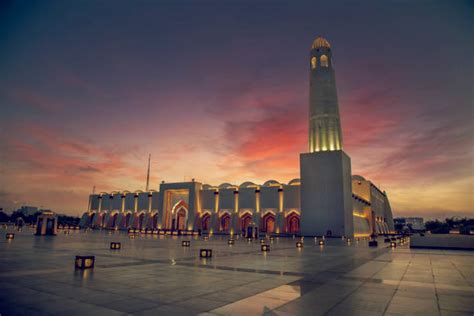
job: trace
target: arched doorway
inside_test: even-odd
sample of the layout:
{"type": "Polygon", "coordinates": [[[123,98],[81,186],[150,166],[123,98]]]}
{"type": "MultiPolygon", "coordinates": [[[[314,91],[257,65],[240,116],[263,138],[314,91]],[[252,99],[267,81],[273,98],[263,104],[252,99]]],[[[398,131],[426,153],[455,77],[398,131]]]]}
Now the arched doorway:
{"type": "Polygon", "coordinates": [[[275,224],[275,215],[271,213],[267,213],[263,218],[263,228],[262,230],[267,233],[272,233],[274,232],[275,224]]]}
{"type": "Polygon", "coordinates": [[[187,212],[185,208],[184,207],[180,207],[177,211],[176,218],[176,229],[179,230],[185,230],[186,228],[186,222],[187,212]]]}
{"type": "Polygon", "coordinates": [[[118,213],[116,213],[112,215],[109,221],[109,227],[114,228],[116,225],[117,220],[118,216],[118,213]]]}
{"type": "Polygon", "coordinates": [[[145,216],[145,214],[143,211],[138,217],[138,227],[136,228],[141,229],[142,229],[143,225],[143,221],[145,216]]]}
{"type": "Polygon", "coordinates": [[[130,212],[126,214],[125,219],[125,228],[129,228],[130,224],[131,213],[130,212]]]}
{"type": "Polygon", "coordinates": [[[241,231],[245,233],[247,231],[247,227],[252,224],[252,215],[250,213],[246,213],[244,214],[243,214],[240,221],[241,221],[241,231]]]}
{"type": "Polygon", "coordinates": [[[286,229],[287,233],[291,233],[294,234],[299,233],[300,227],[300,218],[298,214],[294,212],[293,212],[289,214],[286,219],[286,229]]]}
{"type": "Polygon", "coordinates": [[[101,216],[100,221],[100,227],[105,227],[106,225],[106,219],[107,213],[103,213],[101,216]]]}
{"type": "Polygon", "coordinates": [[[210,229],[210,215],[209,213],[205,213],[202,217],[201,222],[201,229],[204,231],[206,231],[210,229]]]}
{"type": "Polygon", "coordinates": [[[230,225],[231,219],[229,214],[228,213],[224,213],[221,217],[220,221],[221,231],[226,232],[228,232],[230,229],[230,225]]]}
{"type": "Polygon", "coordinates": [[[158,213],[155,213],[152,218],[152,225],[153,227],[151,228],[156,229],[158,225],[158,213]]]}

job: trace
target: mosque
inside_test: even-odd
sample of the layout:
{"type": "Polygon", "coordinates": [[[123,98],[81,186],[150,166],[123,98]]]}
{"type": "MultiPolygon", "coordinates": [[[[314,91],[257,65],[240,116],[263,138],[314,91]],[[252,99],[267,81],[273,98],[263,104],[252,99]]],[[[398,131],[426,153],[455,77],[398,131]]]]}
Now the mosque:
{"type": "Polygon", "coordinates": [[[394,233],[393,217],[387,194],[362,176],[351,174],[351,158],[344,152],[331,45],[325,38],[317,37],[312,44],[309,61],[310,83],[309,96],[309,152],[300,154],[300,178],[296,178],[287,183],[269,180],[262,184],[247,182],[238,185],[225,183],[215,186],[194,181],[177,183],[161,183],[158,191],[147,189],[143,191],[117,191],[90,195],[88,210],[81,218],[80,226],[84,227],[125,230],[131,228],[142,230],[178,234],[194,232],[221,234],[232,234],[254,232],[277,235],[354,237],[394,233]]]}

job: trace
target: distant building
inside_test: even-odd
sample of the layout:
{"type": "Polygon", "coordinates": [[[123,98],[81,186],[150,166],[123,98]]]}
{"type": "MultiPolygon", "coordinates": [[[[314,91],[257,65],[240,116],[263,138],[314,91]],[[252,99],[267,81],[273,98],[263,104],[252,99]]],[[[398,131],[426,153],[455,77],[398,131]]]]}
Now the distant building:
{"type": "Polygon", "coordinates": [[[425,228],[424,223],[424,219],[420,217],[402,217],[400,218],[396,218],[394,219],[394,223],[397,227],[399,225],[403,228],[400,230],[424,230],[425,228]]]}
{"type": "Polygon", "coordinates": [[[17,211],[17,212],[21,212],[24,216],[29,216],[34,215],[38,212],[39,212],[38,208],[33,206],[21,206],[17,211]]]}

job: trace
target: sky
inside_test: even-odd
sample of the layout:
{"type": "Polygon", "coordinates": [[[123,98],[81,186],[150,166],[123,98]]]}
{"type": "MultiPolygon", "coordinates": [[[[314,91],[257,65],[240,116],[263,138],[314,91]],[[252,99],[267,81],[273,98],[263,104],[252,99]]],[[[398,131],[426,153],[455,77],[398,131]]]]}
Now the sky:
{"type": "Polygon", "coordinates": [[[474,4],[470,1],[145,1],[25,1],[0,2],[0,206],[9,211],[23,205],[33,205],[72,215],[80,215],[87,209],[88,197],[95,185],[97,192],[145,189],[148,152],[152,155],[150,187],[158,190],[160,182],[198,181],[215,185],[225,182],[237,184],[247,181],[262,183],[270,179],[286,182],[299,177],[299,154],[307,151],[309,52],[312,41],[319,35],[331,42],[338,92],[345,151],[351,156],[353,174],[362,175],[387,192],[395,216],[422,216],[427,218],[474,215],[474,121],[473,108],[474,4]]]}

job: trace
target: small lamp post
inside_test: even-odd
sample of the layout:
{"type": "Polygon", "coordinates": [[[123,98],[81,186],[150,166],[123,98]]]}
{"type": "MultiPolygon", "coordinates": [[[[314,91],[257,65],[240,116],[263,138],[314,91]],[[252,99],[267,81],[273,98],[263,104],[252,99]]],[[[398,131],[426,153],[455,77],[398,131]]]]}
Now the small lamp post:
{"type": "Polygon", "coordinates": [[[270,245],[266,244],[262,244],[261,246],[261,250],[262,252],[266,252],[270,251],[270,245]]]}
{"type": "Polygon", "coordinates": [[[95,258],[95,256],[76,256],[75,261],[75,268],[78,269],[87,269],[94,268],[95,258]]]}
{"type": "Polygon", "coordinates": [[[110,245],[110,249],[115,250],[120,250],[121,248],[121,243],[119,242],[111,242],[110,245]]]}
{"type": "Polygon", "coordinates": [[[212,256],[212,249],[200,249],[200,258],[211,258],[212,256]]]}

